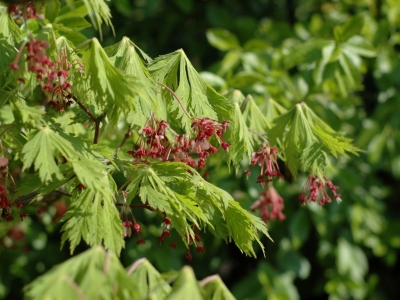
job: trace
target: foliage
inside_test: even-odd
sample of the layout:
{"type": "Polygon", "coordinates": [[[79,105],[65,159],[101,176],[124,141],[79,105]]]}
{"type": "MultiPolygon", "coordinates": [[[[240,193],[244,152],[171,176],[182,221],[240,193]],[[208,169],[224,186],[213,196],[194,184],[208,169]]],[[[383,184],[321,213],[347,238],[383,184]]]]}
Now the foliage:
{"type": "MultiPolygon", "coordinates": [[[[103,0],[54,2],[46,2],[43,9],[44,19],[30,17],[24,25],[17,9],[9,16],[4,6],[1,11],[0,132],[3,182],[2,218],[11,219],[17,211],[23,221],[16,224],[0,222],[1,241],[4,246],[18,248],[1,250],[1,256],[21,257],[16,249],[28,246],[38,250],[60,244],[58,220],[62,221],[62,244],[69,244],[70,251],[81,252],[86,243],[91,249],[70,259],[31,283],[25,290],[28,298],[48,297],[52,300],[60,287],[68,297],[96,298],[99,291],[89,283],[95,280],[104,287],[103,297],[173,299],[185,297],[188,293],[199,299],[234,299],[217,275],[211,276],[198,283],[190,267],[162,275],[144,259],[136,261],[127,273],[117,258],[127,263],[144,256],[163,272],[182,267],[181,256],[192,259],[191,248],[202,254],[194,256],[193,269],[204,277],[217,271],[238,299],[329,297],[333,299],[367,298],[396,298],[396,284],[384,274],[397,263],[399,225],[391,192],[400,173],[397,145],[398,77],[398,5],[393,2],[369,4],[359,1],[287,1],[297,6],[274,6],[273,1],[231,1],[225,7],[217,3],[201,4],[194,1],[145,1],[141,4],[119,0],[111,1],[118,10],[136,20],[134,28],[121,25],[124,19],[113,11],[116,35],[128,35],[115,45],[109,33],[111,27],[100,28],[102,22],[110,25],[110,10],[103,0]],[[266,248],[267,259],[253,265],[243,258],[234,258],[236,249],[221,245],[221,240],[233,241],[240,250],[254,257],[266,248]],[[182,41],[185,51],[181,49],[182,16],[198,23],[182,41]],[[162,9],[172,25],[160,28],[157,11],[162,9]],[[104,43],[92,37],[94,33],[87,18],[104,38],[104,43]],[[172,236],[178,236],[170,245],[174,250],[161,245],[172,236]],[[32,63],[30,47],[35,49],[36,64],[32,63]],[[40,221],[33,218],[38,208],[42,212],[40,221]],[[198,66],[208,66],[207,71],[197,73],[198,66]],[[273,180],[275,176],[286,181],[284,185],[273,180]],[[153,59],[137,46],[154,56],[169,52],[153,59]],[[261,214],[262,220],[245,209],[261,214]],[[330,194],[338,201],[318,207],[332,200],[330,194]],[[347,136],[355,136],[355,147],[347,136]],[[205,39],[221,53],[207,46],[205,39]],[[253,248],[253,240],[261,246],[253,248]],[[196,39],[197,29],[202,37],[196,39]],[[270,233],[275,242],[268,240],[270,233]]],[[[37,261],[33,250],[27,254],[28,263],[13,259],[12,273],[26,284],[56,263],[66,259],[68,254],[52,249],[53,256],[41,257],[42,264],[25,273],[24,265],[37,261]]],[[[16,284],[2,272],[0,292],[12,294],[16,284]]]]}

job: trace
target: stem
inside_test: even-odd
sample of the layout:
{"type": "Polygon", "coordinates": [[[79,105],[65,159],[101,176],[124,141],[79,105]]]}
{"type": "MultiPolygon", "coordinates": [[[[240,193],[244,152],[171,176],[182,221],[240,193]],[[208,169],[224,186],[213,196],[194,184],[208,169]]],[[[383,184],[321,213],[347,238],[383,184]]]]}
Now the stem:
{"type": "Polygon", "coordinates": [[[76,96],[71,95],[71,97],[82,109],[91,119],[92,121],[96,122],[97,118],[96,117],[93,113],[89,112],[91,111],[85,107],[84,104],[79,101],[76,97],[76,96]]]}
{"type": "Polygon", "coordinates": [[[93,144],[97,144],[98,142],[100,131],[100,125],[102,121],[105,117],[106,116],[106,112],[104,112],[101,116],[97,117],[95,121],[95,132],[93,144]]]}
{"type": "Polygon", "coordinates": [[[250,97],[249,99],[249,96],[247,96],[242,104],[240,109],[243,114],[244,111],[246,106],[249,101],[250,97]]]}
{"type": "MultiPolygon", "coordinates": [[[[128,206],[131,208],[145,208],[150,210],[152,211],[155,209],[151,208],[148,204],[135,204],[137,205],[132,204],[128,206]]],[[[126,206],[126,204],[124,203],[117,203],[114,205],[121,207],[126,206]]]]}
{"type": "Polygon", "coordinates": [[[179,98],[173,90],[166,85],[162,83],[158,82],[156,83],[162,86],[168,90],[178,102],[185,114],[191,119],[192,119],[192,118],[186,109],[183,105],[182,101],[179,98]]]}
{"type": "Polygon", "coordinates": [[[267,139],[261,134],[255,131],[250,128],[248,128],[248,130],[259,137],[263,140],[265,141],[263,142],[269,143],[267,139]]]}
{"type": "Polygon", "coordinates": [[[131,127],[130,125],[128,128],[128,130],[125,134],[124,137],[119,146],[116,150],[114,156],[116,156],[121,149],[122,147],[128,139],[129,138],[132,136],[131,127]]]}

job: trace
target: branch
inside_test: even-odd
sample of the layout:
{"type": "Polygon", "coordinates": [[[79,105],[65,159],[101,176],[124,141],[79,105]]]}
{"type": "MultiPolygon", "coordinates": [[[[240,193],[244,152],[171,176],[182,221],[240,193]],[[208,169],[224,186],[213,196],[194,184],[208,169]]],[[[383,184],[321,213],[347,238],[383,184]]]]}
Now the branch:
{"type": "Polygon", "coordinates": [[[183,105],[182,101],[179,98],[173,90],[166,85],[162,83],[158,82],[156,83],[162,86],[168,90],[178,102],[185,114],[191,119],[192,119],[192,118],[186,109],[183,105]]]}
{"type": "Polygon", "coordinates": [[[128,139],[132,136],[131,127],[130,125],[128,128],[128,131],[125,133],[124,137],[119,146],[116,150],[114,154],[115,157],[121,149],[122,147],[128,139]]]}
{"type": "Polygon", "coordinates": [[[98,142],[100,130],[100,124],[105,117],[106,116],[106,112],[103,113],[103,114],[95,119],[95,132],[93,144],[97,144],[98,142]]]}
{"type": "Polygon", "coordinates": [[[76,96],[71,95],[72,98],[82,109],[91,119],[92,121],[96,122],[97,119],[95,115],[88,109],[84,106],[84,104],[79,101],[76,97],[76,96]]]}

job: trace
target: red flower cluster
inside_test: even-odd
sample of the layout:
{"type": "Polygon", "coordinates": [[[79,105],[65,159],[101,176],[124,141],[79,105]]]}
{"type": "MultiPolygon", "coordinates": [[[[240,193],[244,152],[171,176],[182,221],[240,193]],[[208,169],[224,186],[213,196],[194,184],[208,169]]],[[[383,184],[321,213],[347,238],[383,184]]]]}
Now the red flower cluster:
{"type": "MultiPolygon", "coordinates": [[[[284,178],[280,172],[279,167],[277,161],[277,155],[278,151],[276,147],[270,147],[269,144],[265,144],[262,148],[252,154],[251,164],[254,165],[258,164],[261,168],[260,174],[257,179],[257,183],[263,185],[267,182],[272,181],[272,177],[284,178]]],[[[246,172],[247,176],[250,172],[246,172]]]]}
{"type": "Polygon", "coordinates": [[[331,198],[328,194],[326,189],[327,185],[333,195],[334,199],[341,203],[340,195],[336,191],[339,187],[334,185],[325,175],[323,181],[318,177],[314,175],[310,174],[308,180],[303,189],[303,192],[299,195],[299,199],[302,204],[305,204],[311,201],[319,203],[321,205],[331,202],[331,198]]]}
{"type": "Polygon", "coordinates": [[[16,204],[12,202],[10,197],[8,193],[8,189],[6,185],[6,181],[8,174],[9,176],[8,169],[8,159],[4,157],[0,157],[0,209],[1,211],[0,218],[7,221],[11,221],[15,219],[12,215],[13,210],[12,207],[15,204],[20,215],[21,220],[25,219],[28,215],[27,213],[23,213],[19,210],[24,206],[24,203],[19,200],[16,204]]]}
{"type": "Polygon", "coordinates": [[[251,205],[251,209],[254,213],[254,211],[259,210],[261,213],[261,218],[266,223],[270,220],[278,219],[280,221],[284,220],[285,216],[282,212],[284,208],[284,199],[280,196],[272,185],[267,185],[265,189],[261,192],[258,200],[251,205]]]}
{"type": "MultiPolygon", "coordinates": [[[[57,111],[61,112],[65,109],[64,105],[68,107],[73,103],[71,99],[71,89],[72,85],[67,78],[69,78],[68,71],[71,70],[71,65],[68,60],[68,56],[65,49],[61,50],[56,62],[52,62],[46,53],[46,49],[49,47],[49,43],[45,41],[37,40],[31,35],[28,42],[22,44],[16,57],[10,66],[13,70],[18,70],[19,66],[18,62],[24,48],[26,48],[27,55],[26,58],[28,71],[36,75],[37,81],[41,83],[41,88],[44,94],[47,95],[49,100],[48,105],[54,107],[57,111]]],[[[26,81],[22,78],[18,79],[22,84],[26,81]]]]}
{"type": "Polygon", "coordinates": [[[8,6],[8,13],[12,15],[14,19],[14,20],[19,19],[23,19],[24,17],[24,10],[26,13],[26,17],[29,19],[35,19],[37,15],[37,12],[36,7],[33,1],[28,1],[24,4],[13,3],[8,6]]]}
{"type": "Polygon", "coordinates": [[[142,138],[139,144],[139,150],[131,150],[126,152],[136,159],[136,163],[147,163],[149,159],[167,161],[171,160],[184,162],[192,167],[204,168],[208,156],[217,152],[217,148],[211,144],[210,140],[214,137],[216,138],[224,150],[228,150],[230,144],[224,141],[221,136],[225,133],[228,124],[227,120],[221,123],[217,121],[208,118],[196,119],[192,124],[192,128],[196,135],[194,139],[188,139],[187,135],[183,134],[177,134],[171,130],[165,119],[160,121],[153,119],[149,120],[150,125],[146,125],[141,131],[142,138]],[[170,130],[174,137],[171,143],[166,134],[167,130],[170,130]],[[193,153],[197,155],[197,163],[192,157],[193,153]]]}

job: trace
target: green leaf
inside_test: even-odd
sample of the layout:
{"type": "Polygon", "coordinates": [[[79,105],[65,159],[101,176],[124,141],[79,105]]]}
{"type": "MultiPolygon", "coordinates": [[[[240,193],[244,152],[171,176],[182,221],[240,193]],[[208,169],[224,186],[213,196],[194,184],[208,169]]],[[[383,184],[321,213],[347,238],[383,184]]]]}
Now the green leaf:
{"type": "Polygon", "coordinates": [[[200,284],[203,288],[204,292],[204,300],[218,300],[222,299],[227,300],[234,300],[236,299],[225,285],[219,276],[220,275],[212,275],[202,280],[200,284]]]}
{"type": "Polygon", "coordinates": [[[37,300],[46,300],[57,299],[61,300],[80,299],[99,299],[103,300],[110,299],[138,299],[138,295],[135,282],[130,280],[124,269],[115,254],[106,251],[101,247],[95,247],[82,253],[53,268],[49,271],[35,280],[23,289],[27,299],[37,300]]]}
{"type": "MultiPolygon", "coordinates": [[[[94,38],[89,44],[87,51],[85,51],[82,58],[85,68],[85,73],[87,81],[84,84],[90,83],[90,90],[94,93],[94,97],[97,101],[96,105],[101,105],[103,110],[106,109],[109,117],[113,123],[117,122],[120,115],[120,111],[114,107],[120,108],[126,114],[134,110],[133,103],[133,99],[138,95],[142,96],[146,95],[141,85],[134,76],[127,74],[115,67],[105,51],[101,46],[98,40],[94,38]]],[[[84,86],[80,89],[85,90],[84,86]]]]}
{"type": "Polygon", "coordinates": [[[104,51],[109,55],[111,60],[117,68],[123,70],[126,74],[135,76],[141,87],[139,97],[136,99],[128,99],[133,103],[134,111],[131,111],[128,118],[134,124],[141,126],[143,126],[153,111],[157,115],[161,114],[157,111],[165,106],[161,105],[157,105],[157,99],[155,91],[156,85],[145,65],[145,61],[152,60],[128,38],[124,37],[121,42],[112,46],[105,48],[104,51]]]}
{"type": "Polygon", "coordinates": [[[103,22],[104,21],[106,25],[111,27],[111,28],[114,33],[114,29],[111,22],[111,12],[109,7],[104,0],[82,0],[85,5],[89,13],[89,16],[92,22],[95,29],[100,31],[99,32],[101,37],[102,35],[102,31],[101,26],[103,22]]]}
{"type": "Polygon", "coordinates": [[[52,175],[55,175],[58,180],[61,180],[63,177],[54,159],[53,160],[53,155],[55,148],[51,140],[51,135],[52,131],[47,127],[43,127],[36,135],[26,143],[22,151],[24,161],[24,165],[22,171],[26,170],[34,164],[35,166],[35,171],[39,171],[40,180],[46,184],[52,181],[52,175]]]}
{"type": "Polygon", "coordinates": [[[238,247],[247,254],[256,256],[252,246],[253,241],[260,243],[257,235],[259,230],[265,235],[269,236],[264,222],[246,211],[225,191],[207,182],[193,169],[183,163],[163,162],[143,165],[126,165],[127,177],[131,181],[126,190],[128,194],[128,204],[138,194],[142,202],[150,204],[152,208],[165,213],[170,217],[172,226],[182,238],[184,242],[188,244],[187,234],[194,238],[192,227],[193,223],[200,230],[206,226],[214,235],[228,240],[233,239],[238,247]]]}
{"type": "Polygon", "coordinates": [[[209,43],[216,48],[222,51],[225,51],[233,49],[240,48],[240,46],[236,36],[227,30],[218,28],[214,28],[212,29],[208,29],[206,32],[206,36],[209,43]]]}
{"type": "MultiPolygon", "coordinates": [[[[270,118],[272,119],[267,119],[265,114],[261,111],[259,107],[255,102],[252,96],[248,95],[245,100],[244,108],[243,113],[243,117],[246,121],[247,126],[252,130],[260,134],[265,134],[269,128],[273,127],[271,121],[276,117],[270,118]]],[[[253,142],[259,141],[260,137],[255,134],[251,134],[251,139],[252,137],[253,142]]],[[[266,109],[271,115],[276,114],[272,110],[275,108],[270,107],[266,109]]],[[[271,103],[273,101],[272,99],[267,103],[271,103]]]]}
{"type": "Polygon", "coordinates": [[[340,43],[345,42],[355,35],[359,35],[360,34],[364,24],[364,17],[363,15],[360,15],[353,17],[348,20],[343,24],[335,27],[334,30],[334,34],[336,41],[340,43]]]}
{"type": "Polygon", "coordinates": [[[377,53],[373,46],[366,38],[359,36],[354,36],[341,45],[343,48],[359,55],[365,57],[375,57],[377,53]]]}
{"type": "Polygon", "coordinates": [[[253,152],[253,141],[251,137],[251,134],[248,129],[246,123],[245,118],[241,111],[241,106],[243,102],[244,98],[243,94],[239,90],[234,90],[231,96],[231,101],[234,105],[234,117],[233,124],[228,127],[228,133],[230,138],[230,142],[231,146],[229,147],[228,156],[228,164],[232,163],[237,171],[239,167],[241,162],[245,159],[250,160],[253,152]]]}
{"type": "MultiPolygon", "coordinates": [[[[114,195],[111,192],[107,194],[99,191],[92,191],[88,189],[84,189],[78,197],[79,198],[73,200],[72,204],[68,212],[64,215],[62,220],[67,222],[62,226],[62,241],[61,248],[68,239],[70,243],[70,249],[71,255],[82,239],[90,246],[98,245],[103,243],[106,249],[113,251],[118,255],[124,246],[122,222],[119,217],[119,213],[115,205],[114,195]]],[[[108,186],[104,186],[105,189],[115,191],[110,186],[112,178],[108,186]]]]}
{"type": "Polygon", "coordinates": [[[201,289],[196,279],[192,268],[188,266],[184,266],[179,273],[178,278],[174,282],[172,286],[172,291],[165,300],[186,300],[189,294],[191,300],[203,300],[202,293],[201,289]]]}
{"type": "Polygon", "coordinates": [[[137,287],[137,291],[138,297],[144,299],[163,300],[172,290],[171,286],[164,280],[162,276],[151,264],[147,259],[143,258],[138,260],[129,268],[127,272],[130,279],[134,282],[137,287]]]}
{"type": "Polygon", "coordinates": [[[273,145],[280,141],[285,155],[286,162],[294,177],[297,175],[298,169],[311,172],[321,178],[323,178],[325,168],[329,163],[328,155],[332,155],[336,158],[338,154],[344,154],[348,152],[356,154],[359,150],[351,144],[351,140],[344,138],[336,132],[316,115],[305,103],[299,103],[291,110],[276,119],[274,123],[274,127],[269,131],[269,140],[273,145]]]}
{"type": "MultiPolygon", "coordinates": [[[[196,71],[182,50],[178,50],[170,54],[158,57],[150,63],[149,68],[150,73],[156,82],[163,83],[173,90],[179,98],[183,105],[189,113],[191,117],[208,117],[215,120],[231,120],[233,107],[226,98],[221,95],[208,85],[196,71]]],[[[165,98],[169,100],[170,105],[168,107],[171,113],[180,121],[187,132],[189,132],[192,121],[190,117],[186,115],[176,99],[174,99],[170,92],[162,87],[165,98]]]]}
{"type": "Polygon", "coordinates": [[[55,20],[59,12],[61,4],[60,3],[58,0],[52,0],[47,2],[45,6],[45,18],[51,23],[53,23],[55,20]]]}

